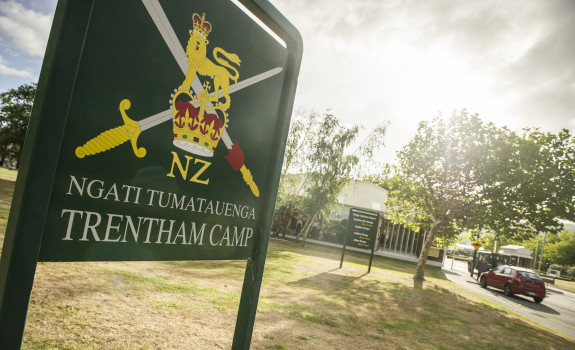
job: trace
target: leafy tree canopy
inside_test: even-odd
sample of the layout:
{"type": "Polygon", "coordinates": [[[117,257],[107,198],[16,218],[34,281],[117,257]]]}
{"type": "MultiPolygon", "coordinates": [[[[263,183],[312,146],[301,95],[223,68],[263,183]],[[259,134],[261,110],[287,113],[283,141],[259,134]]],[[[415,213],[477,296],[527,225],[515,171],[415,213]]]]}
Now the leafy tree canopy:
{"type": "Polygon", "coordinates": [[[37,85],[35,84],[27,84],[0,94],[1,101],[0,110],[0,166],[12,165],[18,168],[28,124],[37,85]]]}
{"type": "Polygon", "coordinates": [[[481,201],[481,189],[485,182],[484,173],[481,168],[486,162],[493,133],[496,128],[492,125],[483,123],[476,114],[472,115],[464,111],[454,113],[447,122],[440,117],[420,123],[417,133],[405,147],[398,152],[398,165],[391,168],[385,184],[389,187],[388,199],[386,205],[390,213],[390,220],[416,228],[422,228],[430,233],[421,252],[414,279],[423,280],[426,261],[431,242],[439,238],[444,241],[451,239],[459,233],[463,227],[473,227],[478,225],[477,214],[482,210],[481,201]]]}
{"type": "Polygon", "coordinates": [[[556,134],[540,132],[536,129],[528,129],[520,136],[504,128],[499,130],[493,151],[485,168],[487,178],[491,180],[484,186],[482,199],[487,211],[484,217],[485,227],[495,234],[495,239],[524,239],[535,236],[538,232],[558,233],[563,227],[559,219],[574,221],[575,217],[575,170],[573,158],[575,156],[573,138],[566,129],[556,134]]]}
{"type": "Polygon", "coordinates": [[[535,129],[526,129],[521,136],[505,128],[497,128],[492,123],[484,124],[477,115],[469,115],[465,110],[455,114],[446,122],[438,117],[429,122],[421,122],[416,136],[398,153],[399,164],[390,170],[382,184],[389,189],[387,208],[391,211],[390,218],[397,222],[425,229],[430,233],[421,254],[415,279],[423,279],[423,266],[431,240],[447,242],[463,231],[469,231],[471,239],[480,239],[494,245],[494,241],[515,241],[533,237],[539,232],[557,233],[563,228],[560,219],[575,221],[575,142],[568,130],[563,130],[557,134],[543,133],[535,129]]]}
{"type": "MultiPolygon", "coordinates": [[[[557,264],[564,267],[571,266],[575,266],[575,231],[571,230],[564,230],[557,234],[550,233],[545,236],[545,244],[542,261],[546,261],[552,264],[557,264]]],[[[536,257],[537,263],[541,257],[541,253],[543,237],[540,237],[539,242],[536,237],[531,237],[533,238],[519,242],[524,246],[534,252],[538,251],[538,256],[536,257]]]]}
{"type": "Polygon", "coordinates": [[[360,129],[358,125],[350,126],[342,125],[332,113],[327,111],[323,113],[311,112],[304,112],[294,118],[291,125],[286,147],[281,181],[278,196],[281,202],[298,203],[311,217],[302,231],[305,238],[314,220],[318,217],[327,217],[332,209],[337,203],[337,199],[344,187],[352,178],[361,176],[361,165],[363,160],[372,158],[375,151],[384,145],[383,139],[386,131],[387,123],[382,124],[373,129],[363,141],[355,148],[360,129]]]}

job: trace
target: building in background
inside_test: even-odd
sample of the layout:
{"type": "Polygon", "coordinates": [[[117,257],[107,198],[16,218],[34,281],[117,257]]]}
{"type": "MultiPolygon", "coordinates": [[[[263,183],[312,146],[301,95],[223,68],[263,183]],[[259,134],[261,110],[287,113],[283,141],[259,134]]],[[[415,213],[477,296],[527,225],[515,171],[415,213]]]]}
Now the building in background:
{"type": "MultiPolygon", "coordinates": [[[[402,225],[393,223],[388,219],[385,204],[387,197],[387,191],[371,182],[352,181],[345,186],[338,198],[339,206],[331,211],[329,218],[321,223],[317,223],[308,236],[308,240],[331,245],[339,245],[343,244],[350,208],[357,208],[377,212],[381,216],[376,245],[376,255],[394,258],[406,261],[417,262],[426,236],[424,230],[414,231],[402,225]]],[[[444,258],[444,250],[432,244],[427,261],[427,265],[442,267],[444,258]]],[[[297,217],[289,220],[287,228],[288,236],[296,233],[297,217]]],[[[293,205],[297,208],[297,204],[293,205]]]]}

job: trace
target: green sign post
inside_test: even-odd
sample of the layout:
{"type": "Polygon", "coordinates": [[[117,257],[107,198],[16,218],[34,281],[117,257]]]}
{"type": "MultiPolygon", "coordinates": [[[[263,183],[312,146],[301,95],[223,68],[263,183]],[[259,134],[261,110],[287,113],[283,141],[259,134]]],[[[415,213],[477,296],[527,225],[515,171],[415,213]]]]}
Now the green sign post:
{"type": "Polygon", "coordinates": [[[99,261],[245,259],[247,263],[233,344],[234,349],[249,348],[265,260],[272,217],[302,54],[300,33],[266,0],[240,1],[244,8],[226,0],[171,1],[147,0],[114,1],[59,1],[38,87],[0,262],[0,344],[14,349],[21,345],[27,310],[37,261],[99,261]]]}
{"type": "Polygon", "coordinates": [[[372,263],[378,226],[379,226],[379,213],[356,208],[351,208],[349,213],[348,226],[344,240],[344,242],[340,264],[340,268],[342,268],[346,246],[353,247],[359,249],[367,249],[371,250],[370,259],[368,269],[368,273],[370,272],[372,263]]]}

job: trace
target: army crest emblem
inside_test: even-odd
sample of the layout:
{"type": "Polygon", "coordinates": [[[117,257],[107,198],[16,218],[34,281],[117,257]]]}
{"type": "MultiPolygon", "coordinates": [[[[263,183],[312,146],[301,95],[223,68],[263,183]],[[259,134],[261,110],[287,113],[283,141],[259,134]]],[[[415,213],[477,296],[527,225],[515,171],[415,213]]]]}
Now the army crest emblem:
{"type": "MultiPolygon", "coordinates": [[[[186,49],[183,56],[180,48],[168,45],[172,53],[183,69],[185,77],[181,84],[170,95],[168,109],[137,122],[127,115],[132,103],[127,99],[122,100],[118,106],[124,124],[101,133],[75,150],[76,157],[81,158],[107,151],[129,141],[137,158],[146,157],[146,148],[138,146],[138,137],[142,132],[159,124],[171,120],[173,124],[173,146],[195,156],[212,158],[221,140],[229,152],[224,157],[235,172],[239,170],[254,196],[259,197],[259,191],[250,171],[246,166],[244,154],[238,141],[232,142],[227,130],[229,125],[229,110],[232,104],[230,94],[236,91],[275,75],[283,70],[279,67],[238,82],[240,75],[238,69],[241,63],[240,57],[217,46],[211,52],[213,59],[208,56],[209,36],[213,29],[205,14],[194,13],[186,49]]],[[[176,38],[171,26],[159,22],[158,28],[165,37],[176,38]]],[[[180,158],[174,158],[171,173],[166,175],[173,177],[174,163],[181,167],[180,158]]],[[[204,170],[211,163],[196,157],[196,161],[204,163],[204,170]]],[[[208,185],[208,181],[201,181],[196,178],[195,182],[208,185]]],[[[149,8],[151,16],[156,8],[149,8]]],[[[185,155],[188,162],[193,158],[185,155]]]]}

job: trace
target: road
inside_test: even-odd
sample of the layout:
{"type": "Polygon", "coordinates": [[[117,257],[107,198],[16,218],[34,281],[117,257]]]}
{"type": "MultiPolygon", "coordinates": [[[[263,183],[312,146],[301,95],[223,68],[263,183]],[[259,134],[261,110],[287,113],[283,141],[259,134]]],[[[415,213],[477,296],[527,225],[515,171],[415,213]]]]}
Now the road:
{"type": "Polygon", "coordinates": [[[451,259],[446,259],[445,267],[442,271],[445,278],[468,290],[533,321],[569,337],[575,339],[575,293],[564,291],[552,286],[548,286],[547,291],[547,296],[541,304],[536,304],[533,299],[525,296],[516,296],[508,297],[504,295],[503,291],[491,288],[483,289],[475,279],[470,277],[467,271],[467,266],[465,262],[455,261],[452,268],[452,263],[451,259]]]}

